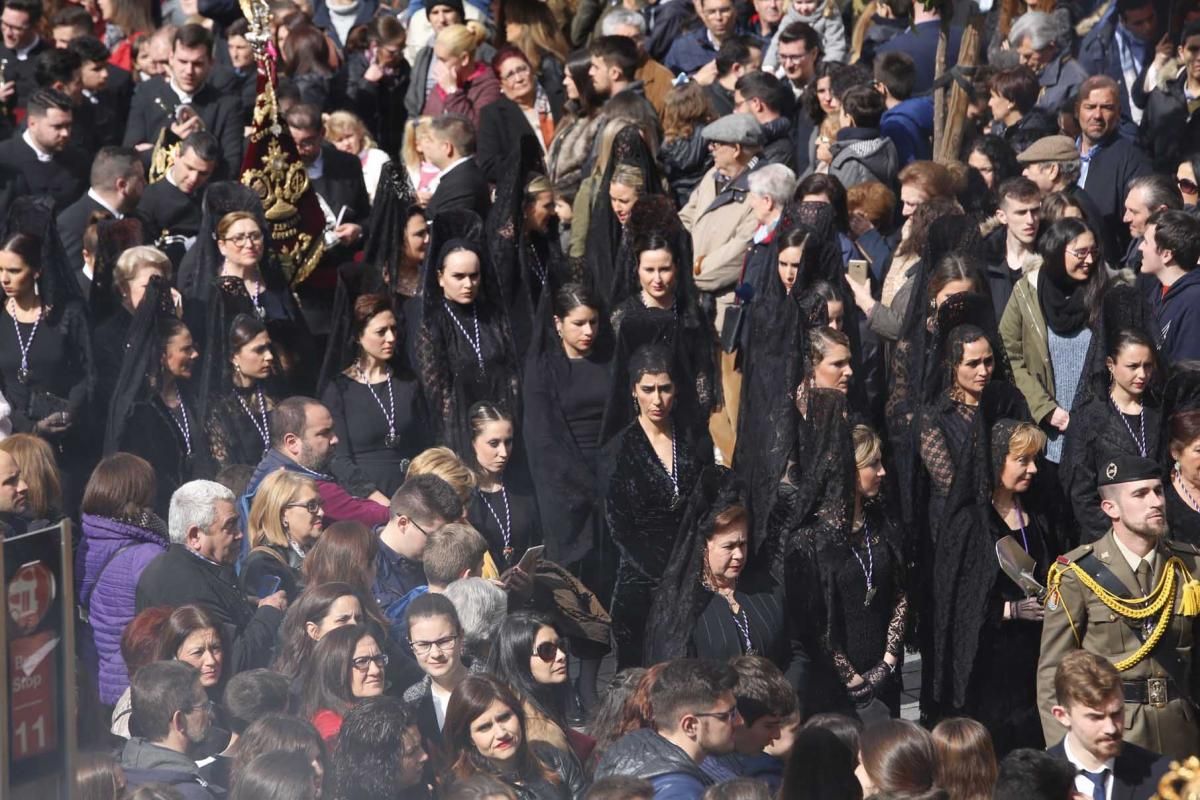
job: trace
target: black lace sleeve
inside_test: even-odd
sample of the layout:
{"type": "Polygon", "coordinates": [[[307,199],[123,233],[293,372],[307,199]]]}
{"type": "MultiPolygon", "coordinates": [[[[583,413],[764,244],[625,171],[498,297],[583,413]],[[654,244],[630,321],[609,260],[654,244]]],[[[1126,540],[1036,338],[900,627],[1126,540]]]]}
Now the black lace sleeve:
{"type": "Polygon", "coordinates": [[[426,318],[418,331],[416,350],[418,376],[430,414],[430,421],[434,428],[434,440],[440,442],[445,440],[447,420],[451,420],[453,396],[452,376],[445,357],[443,344],[440,340],[442,333],[435,320],[426,318]]]}
{"type": "Polygon", "coordinates": [[[949,492],[954,476],[954,458],[949,448],[943,433],[932,420],[922,417],[920,425],[920,456],[936,491],[943,495],[949,492]]]}

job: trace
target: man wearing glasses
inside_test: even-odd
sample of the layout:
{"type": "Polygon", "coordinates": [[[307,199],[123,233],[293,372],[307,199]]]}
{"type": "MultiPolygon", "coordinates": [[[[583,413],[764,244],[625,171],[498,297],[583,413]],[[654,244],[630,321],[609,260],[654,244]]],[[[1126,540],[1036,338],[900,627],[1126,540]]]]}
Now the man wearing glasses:
{"type": "Polygon", "coordinates": [[[171,497],[168,526],[172,546],[149,564],[139,577],[135,596],[137,612],[159,606],[176,607],[193,603],[205,606],[232,635],[232,672],[268,666],[288,602],[286,591],[280,590],[254,601],[248,600],[237,584],[233,568],[241,552],[242,533],[233,492],[213,481],[195,480],[182,485],[171,497]]]}
{"type": "Polygon", "coordinates": [[[28,97],[36,88],[34,77],[36,57],[51,46],[38,35],[38,24],[41,20],[43,13],[41,0],[8,0],[0,17],[0,33],[3,39],[3,45],[0,49],[0,61],[3,65],[0,77],[0,103],[4,103],[10,109],[23,108],[28,97]]]}
{"type": "Polygon", "coordinates": [[[199,672],[193,667],[180,661],[157,661],[137,671],[132,681],[132,727],[142,734],[127,741],[121,755],[121,765],[125,773],[129,790],[148,783],[168,784],[187,800],[213,800],[215,796],[189,753],[207,737],[212,724],[212,702],[201,685],[199,672]]]}
{"type": "Polygon", "coordinates": [[[390,619],[400,619],[414,588],[427,584],[423,563],[427,537],[463,516],[463,507],[459,497],[445,481],[433,475],[421,475],[409,479],[394,493],[388,509],[389,519],[379,532],[379,549],[376,559],[376,577],[372,593],[390,619]]]}
{"type": "Polygon", "coordinates": [[[1158,211],[1148,219],[1142,243],[1142,272],[1157,279],[1161,290],[1152,292],[1150,296],[1156,329],[1160,336],[1161,352],[1170,363],[1200,358],[1200,270],[1196,269],[1200,251],[1200,220],[1181,210],[1158,211]]]}
{"type": "Polygon", "coordinates": [[[730,753],[734,748],[734,734],[742,725],[733,690],[737,683],[737,673],[724,663],[694,659],[680,659],[667,664],[651,691],[651,703],[655,711],[656,728],[638,730],[627,734],[604,751],[595,773],[596,780],[609,775],[626,775],[647,780],[654,786],[656,799],[687,800],[701,797],[712,781],[698,766],[708,757],[730,753]]]}

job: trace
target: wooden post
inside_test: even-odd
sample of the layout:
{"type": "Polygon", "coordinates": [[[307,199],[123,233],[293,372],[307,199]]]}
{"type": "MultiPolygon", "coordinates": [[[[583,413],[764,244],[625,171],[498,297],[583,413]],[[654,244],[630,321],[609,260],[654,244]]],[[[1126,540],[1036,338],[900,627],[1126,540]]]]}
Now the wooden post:
{"type": "MultiPolygon", "coordinates": [[[[939,89],[935,101],[935,121],[934,160],[941,163],[958,159],[963,137],[970,99],[968,94],[959,83],[953,82],[949,87],[949,98],[943,106],[944,89],[939,89]]],[[[981,17],[975,16],[963,32],[957,64],[961,67],[968,68],[977,66],[981,44],[980,25],[981,17]]],[[[939,44],[939,61],[941,57],[941,44],[939,44]]]]}

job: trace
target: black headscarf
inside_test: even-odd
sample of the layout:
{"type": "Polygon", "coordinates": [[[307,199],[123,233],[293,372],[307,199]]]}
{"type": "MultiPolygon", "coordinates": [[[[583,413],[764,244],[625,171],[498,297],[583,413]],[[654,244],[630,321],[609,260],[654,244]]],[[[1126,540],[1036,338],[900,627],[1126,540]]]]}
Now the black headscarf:
{"type": "Polygon", "coordinates": [[[689,654],[691,638],[708,592],[702,585],[707,539],[713,530],[717,516],[732,507],[747,504],[747,488],[734,472],[722,466],[707,466],[702,471],[688,500],[674,548],[654,595],[645,630],[645,653],[649,664],[685,657],[689,654]]]}
{"type": "Polygon", "coordinates": [[[415,347],[417,370],[437,440],[450,446],[460,453],[466,452],[467,411],[472,402],[485,399],[502,404],[514,415],[519,415],[518,392],[519,369],[499,283],[483,243],[484,233],[482,220],[470,210],[455,210],[440,214],[431,222],[429,251],[423,270],[420,304],[421,318],[415,347]],[[459,248],[475,253],[480,262],[480,287],[473,304],[482,336],[485,328],[499,344],[502,375],[494,369],[488,374],[455,375],[454,365],[476,358],[473,353],[467,358],[462,349],[467,347],[446,308],[445,297],[437,276],[446,255],[459,248]]]}
{"type": "Polygon", "coordinates": [[[718,402],[720,383],[716,376],[714,350],[697,344],[715,341],[711,321],[702,313],[693,280],[691,238],[666,198],[642,205],[643,198],[636,206],[629,223],[635,230],[658,233],[667,240],[676,268],[674,310],[649,309],[642,304],[639,288],[614,309],[613,324],[618,329],[612,366],[611,396],[606,408],[601,437],[601,442],[607,442],[625,428],[637,414],[629,399],[628,362],[641,346],[656,344],[666,347],[673,355],[672,375],[678,391],[675,408],[675,420],[686,429],[706,424],[711,410],[718,402]]]}
{"type": "Polygon", "coordinates": [[[593,185],[591,215],[586,241],[585,261],[587,278],[605,301],[615,306],[618,301],[611,296],[616,281],[617,255],[622,243],[621,225],[612,209],[609,189],[614,172],[622,164],[637,168],[643,176],[642,194],[662,194],[662,181],[653,154],[643,138],[641,127],[631,121],[613,137],[609,160],[598,182],[593,185]]]}
{"type": "MultiPolygon", "coordinates": [[[[352,362],[357,351],[357,343],[353,334],[353,307],[356,298],[363,294],[386,293],[391,299],[399,336],[407,336],[413,328],[407,322],[404,298],[396,293],[406,242],[406,227],[419,204],[406,171],[390,161],[383,165],[368,224],[362,262],[347,265],[338,271],[329,335],[317,382],[317,397],[321,396],[329,383],[352,362]]],[[[411,372],[407,348],[399,341],[392,367],[401,372],[411,372]]]]}
{"type": "MultiPolygon", "coordinates": [[[[129,420],[137,403],[151,398],[155,392],[149,379],[163,351],[164,344],[159,335],[159,321],[162,317],[174,315],[173,301],[169,285],[158,276],[153,276],[147,285],[144,296],[135,312],[128,334],[124,357],[110,405],[103,450],[108,455],[119,449],[129,420]]],[[[198,435],[202,426],[198,426],[192,435],[198,435]]]]}
{"type": "Polygon", "coordinates": [[[567,281],[567,267],[560,243],[557,221],[553,219],[544,235],[534,235],[525,229],[525,212],[529,184],[532,179],[547,175],[541,146],[531,134],[521,136],[518,150],[502,169],[496,188],[496,197],[486,222],[489,253],[498,278],[518,354],[524,354],[532,336],[538,302],[542,296],[552,293],[567,281]]]}

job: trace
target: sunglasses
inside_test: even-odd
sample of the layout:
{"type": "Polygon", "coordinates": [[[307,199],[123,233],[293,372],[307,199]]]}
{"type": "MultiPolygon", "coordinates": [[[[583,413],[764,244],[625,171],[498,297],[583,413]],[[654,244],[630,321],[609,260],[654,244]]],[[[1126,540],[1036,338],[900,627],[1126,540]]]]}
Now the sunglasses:
{"type": "Polygon", "coordinates": [[[1177,184],[1181,192],[1188,194],[1195,194],[1200,192],[1200,186],[1194,181],[1184,178],[1177,179],[1177,184]]]}
{"type": "Polygon", "coordinates": [[[544,642],[535,647],[534,654],[546,663],[553,663],[560,651],[565,655],[568,653],[564,642],[560,640],[552,642],[544,642]]]}

